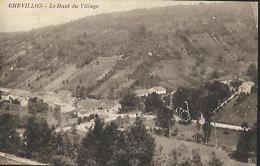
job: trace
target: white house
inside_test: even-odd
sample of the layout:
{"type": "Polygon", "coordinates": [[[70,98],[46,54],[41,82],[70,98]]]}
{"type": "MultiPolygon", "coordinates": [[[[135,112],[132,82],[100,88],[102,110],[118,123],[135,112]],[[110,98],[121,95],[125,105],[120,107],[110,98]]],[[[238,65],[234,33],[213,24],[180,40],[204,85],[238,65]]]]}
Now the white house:
{"type": "Polygon", "coordinates": [[[164,87],[160,86],[157,86],[150,88],[148,91],[149,94],[154,93],[154,92],[160,95],[165,94],[166,94],[166,89],[164,87]]]}
{"type": "Polygon", "coordinates": [[[113,100],[105,100],[100,106],[102,109],[103,110],[109,113],[118,113],[121,108],[121,104],[113,100]]]}
{"type": "Polygon", "coordinates": [[[247,81],[245,82],[244,82],[239,86],[238,91],[239,93],[243,92],[244,93],[250,94],[251,92],[251,88],[253,87],[255,83],[251,81],[247,81]]]}
{"type": "Polygon", "coordinates": [[[149,93],[147,89],[139,89],[134,91],[137,96],[139,97],[148,96],[149,93]]]}

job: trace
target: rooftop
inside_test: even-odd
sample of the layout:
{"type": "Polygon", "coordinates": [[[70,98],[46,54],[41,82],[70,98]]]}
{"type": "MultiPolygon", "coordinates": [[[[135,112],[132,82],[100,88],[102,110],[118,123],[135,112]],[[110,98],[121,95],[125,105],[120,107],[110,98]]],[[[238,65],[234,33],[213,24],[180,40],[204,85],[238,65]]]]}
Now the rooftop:
{"type": "Polygon", "coordinates": [[[149,89],[150,90],[163,91],[167,90],[163,87],[161,86],[156,86],[149,89]]]}

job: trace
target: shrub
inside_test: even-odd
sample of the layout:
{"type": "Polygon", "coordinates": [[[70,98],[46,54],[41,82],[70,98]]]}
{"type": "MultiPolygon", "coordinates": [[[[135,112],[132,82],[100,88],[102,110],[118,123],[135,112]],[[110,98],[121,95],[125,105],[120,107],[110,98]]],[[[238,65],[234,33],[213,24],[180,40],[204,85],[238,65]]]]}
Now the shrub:
{"type": "Polygon", "coordinates": [[[248,68],[247,70],[247,74],[252,80],[253,81],[256,83],[257,83],[258,73],[256,65],[252,63],[248,68]]]}

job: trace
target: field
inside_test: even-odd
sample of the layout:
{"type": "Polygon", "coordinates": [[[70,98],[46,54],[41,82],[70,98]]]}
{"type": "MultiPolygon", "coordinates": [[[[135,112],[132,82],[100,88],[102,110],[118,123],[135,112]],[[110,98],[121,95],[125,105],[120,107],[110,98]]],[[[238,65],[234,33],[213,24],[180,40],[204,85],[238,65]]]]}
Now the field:
{"type": "Polygon", "coordinates": [[[163,148],[163,152],[166,154],[170,154],[173,149],[177,149],[178,147],[185,148],[188,152],[182,155],[189,156],[191,156],[191,152],[192,150],[196,150],[198,151],[200,155],[202,160],[204,163],[208,161],[211,153],[214,152],[215,152],[216,156],[221,159],[224,163],[225,166],[243,166],[247,165],[248,166],[252,166],[256,164],[243,163],[233,160],[228,157],[228,153],[220,148],[216,149],[213,147],[186,141],[174,139],[171,138],[171,139],[165,137],[159,136],[155,136],[155,141],[157,145],[158,146],[162,146],[163,148]]]}
{"type": "MultiPolygon", "coordinates": [[[[218,146],[223,147],[227,147],[227,149],[229,149],[233,148],[237,144],[240,132],[239,131],[231,130],[220,128],[216,128],[216,134],[218,142],[218,146]]],[[[177,128],[177,135],[172,138],[174,138],[184,140],[193,141],[193,139],[192,137],[197,133],[203,135],[202,129],[198,130],[199,129],[196,123],[193,123],[187,126],[176,123],[175,122],[173,129],[173,131],[176,131],[177,128]]],[[[209,139],[209,145],[215,146],[215,129],[213,126],[211,130],[211,135],[209,139]]]]}
{"type": "Polygon", "coordinates": [[[101,84],[101,85],[97,87],[92,91],[90,93],[91,95],[98,96],[107,97],[111,97],[115,94],[117,96],[119,96],[118,93],[125,88],[129,88],[134,82],[134,80],[130,79],[129,76],[133,74],[134,71],[140,62],[138,62],[134,64],[133,65],[124,67],[125,68],[117,69],[117,70],[115,74],[114,74],[102,83],[101,84]]]}
{"type": "Polygon", "coordinates": [[[74,88],[78,85],[83,86],[86,88],[92,86],[105,77],[112,69],[118,61],[119,59],[120,58],[115,56],[113,57],[99,57],[91,62],[90,64],[86,65],[82,68],[76,73],[71,77],[68,80],[69,83],[62,86],[61,85],[62,89],[67,89],[74,90],[74,88]]]}
{"type": "Polygon", "coordinates": [[[216,117],[217,122],[226,123],[228,124],[239,125],[239,126],[244,122],[248,123],[251,128],[253,125],[257,120],[257,93],[253,92],[243,101],[237,105],[236,104],[236,100],[232,101],[220,110],[216,117]]]}

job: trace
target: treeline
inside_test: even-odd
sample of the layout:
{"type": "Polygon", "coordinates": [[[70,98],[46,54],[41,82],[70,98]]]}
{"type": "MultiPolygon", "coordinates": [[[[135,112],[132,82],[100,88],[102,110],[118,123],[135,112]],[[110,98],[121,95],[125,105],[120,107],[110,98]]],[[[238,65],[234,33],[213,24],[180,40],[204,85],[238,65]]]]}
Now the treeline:
{"type": "Polygon", "coordinates": [[[27,121],[24,127],[25,131],[23,137],[19,137],[17,130],[19,124],[17,124],[19,117],[5,113],[0,116],[0,147],[1,151],[13,154],[46,163],[51,163],[55,165],[95,165],[99,166],[106,165],[119,165],[117,166],[126,165],[151,165],[153,157],[155,146],[154,138],[147,132],[146,128],[141,119],[137,117],[133,125],[130,126],[127,130],[123,131],[119,130],[117,122],[113,122],[106,124],[97,116],[95,116],[95,124],[81,141],[75,129],[68,132],[55,132],[54,128],[50,128],[46,120],[37,116],[31,116],[27,121]]]}
{"type": "MultiPolygon", "coordinates": [[[[75,128],[70,131],[57,133],[54,129],[49,126],[45,119],[41,118],[38,116],[31,116],[24,125],[25,133],[24,131],[23,137],[19,137],[17,130],[19,126],[19,117],[5,113],[0,115],[0,150],[9,153],[19,156],[58,166],[70,165],[99,166],[108,165],[119,166],[123,165],[130,166],[153,166],[164,165],[169,166],[174,165],[190,165],[194,166],[213,165],[223,165],[223,161],[217,158],[215,154],[212,154],[209,161],[203,163],[198,150],[193,150],[191,156],[187,156],[187,148],[184,146],[178,146],[181,148],[174,149],[170,154],[166,155],[161,147],[156,146],[155,139],[146,128],[141,118],[137,117],[132,125],[130,125],[124,130],[119,129],[119,121],[114,121],[105,124],[104,121],[97,116],[95,116],[94,125],[81,140],[75,128]]],[[[246,130],[247,125],[243,124],[245,130],[242,131],[237,145],[237,150],[231,155],[236,159],[246,162],[248,158],[256,155],[256,126],[251,130],[246,130]]]]}

